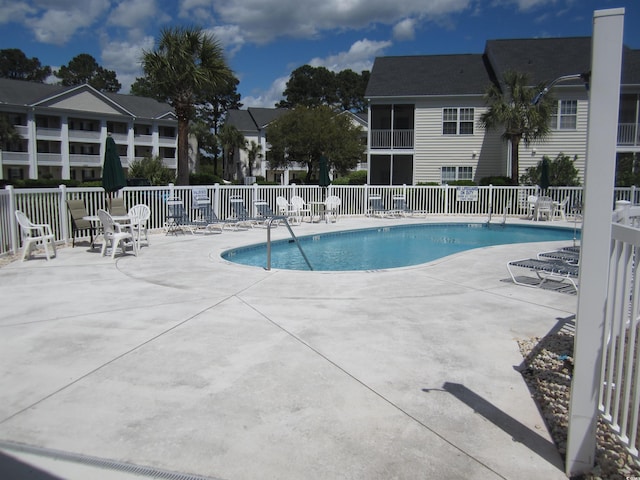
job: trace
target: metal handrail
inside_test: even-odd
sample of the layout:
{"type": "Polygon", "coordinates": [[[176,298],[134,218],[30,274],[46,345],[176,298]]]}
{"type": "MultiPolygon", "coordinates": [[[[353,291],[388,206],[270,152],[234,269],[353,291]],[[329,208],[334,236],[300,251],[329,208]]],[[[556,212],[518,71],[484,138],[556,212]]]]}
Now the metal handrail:
{"type": "Polygon", "coordinates": [[[271,270],[271,226],[274,221],[284,220],[284,224],[285,224],[291,236],[296,244],[306,263],[309,269],[313,271],[313,268],[310,263],[291,227],[286,216],[276,215],[268,218],[265,223],[267,227],[267,261],[266,270],[271,270]]]}

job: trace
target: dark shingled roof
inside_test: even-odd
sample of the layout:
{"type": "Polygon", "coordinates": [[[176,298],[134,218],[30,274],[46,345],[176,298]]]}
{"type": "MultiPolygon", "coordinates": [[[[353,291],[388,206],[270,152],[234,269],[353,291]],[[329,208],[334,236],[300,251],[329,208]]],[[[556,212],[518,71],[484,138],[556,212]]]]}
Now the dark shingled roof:
{"type": "MultiPolygon", "coordinates": [[[[72,91],[82,87],[75,86],[71,87],[0,78],[0,103],[13,105],[28,106],[38,104],[49,98],[68,93],[73,96],[72,91]]],[[[139,118],[146,118],[150,119],[161,118],[174,112],[170,105],[159,102],[151,98],[111,93],[99,93],[90,87],[84,86],[97,95],[102,95],[112,102],[139,118]]]]}
{"type": "MultiPolygon", "coordinates": [[[[385,97],[456,95],[483,94],[490,82],[501,82],[504,73],[509,70],[526,73],[532,86],[542,83],[547,84],[561,76],[590,72],[591,58],[591,37],[566,37],[561,38],[517,39],[487,40],[484,54],[379,57],[375,60],[365,95],[366,98],[385,97]]],[[[624,47],[623,52],[622,85],[640,85],[640,51],[624,47]]],[[[578,79],[564,83],[579,85],[584,82],[578,79]]]]}
{"type": "Polygon", "coordinates": [[[266,126],[287,111],[286,109],[260,108],[249,107],[247,110],[229,110],[227,113],[226,123],[235,127],[242,132],[257,132],[264,129],[266,126]]]}
{"type": "MultiPolygon", "coordinates": [[[[487,40],[485,48],[485,55],[496,77],[500,79],[505,72],[509,70],[527,74],[531,85],[542,83],[546,84],[561,76],[584,73],[590,71],[591,55],[591,37],[575,37],[570,38],[515,39],[497,40],[487,40]]],[[[581,79],[565,83],[581,84],[581,79]]]]}
{"type": "Polygon", "coordinates": [[[464,95],[480,95],[485,92],[490,80],[482,55],[478,54],[456,55],[414,56],[380,57],[376,58],[371,72],[370,78],[364,97],[413,96],[464,95]]]}

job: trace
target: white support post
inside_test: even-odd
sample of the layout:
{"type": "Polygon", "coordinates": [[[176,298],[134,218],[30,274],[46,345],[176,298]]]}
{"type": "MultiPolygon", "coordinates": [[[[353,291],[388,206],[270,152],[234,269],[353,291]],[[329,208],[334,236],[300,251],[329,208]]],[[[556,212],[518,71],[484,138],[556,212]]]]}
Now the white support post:
{"type": "Polygon", "coordinates": [[[611,236],[611,223],[615,168],[618,114],[620,90],[624,8],[594,11],[592,46],[592,65],[590,85],[583,221],[578,303],[574,347],[574,368],[571,392],[566,463],[566,474],[572,476],[589,471],[594,464],[598,410],[599,382],[600,367],[603,354],[602,350],[611,236]]]}

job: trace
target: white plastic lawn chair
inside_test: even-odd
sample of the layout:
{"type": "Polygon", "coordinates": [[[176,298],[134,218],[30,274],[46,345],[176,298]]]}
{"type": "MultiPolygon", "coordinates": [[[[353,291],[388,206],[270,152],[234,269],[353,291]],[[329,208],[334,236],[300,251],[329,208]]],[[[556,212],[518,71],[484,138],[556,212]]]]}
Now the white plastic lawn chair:
{"type": "Polygon", "coordinates": [[[42,244],[48,262],[52,256],[56,256],[55,238],[49,225],[47,224],[38,224],[32,223],[26,215],[21,210],[15,210],[15,216],[20,226],[23,249],[23,254],[22,261],[26,260],[33,250],[42,244]],[[52,250],[52,255],[49,250],[50,246],[52,250]]]}
{"type": "Polygon", "coordinates": [[[144,204],[136,204],[129,210],[128,214],[131,219],[130,224],[131,231],[135,235],[138,246],[142,240],[142,236],[144,235],[144,240],[148,246],[149,245],[148,232],[148,221],[150,217],[150,208],[144,204]]]}
{"type": "Polygon", "coordinates": [[[300,219],[296,214],[296,209],[288,202],[286,198],[282,196],[278,196],[276,199],[277,206],[279,215],[287,216],[290,224],[299,224],[300,219]]]}
{"type": "Polygon", "coordinates": [[[338,196],[333,195],[326,197],[325,204],[325,215],[328,222],[330,216],[333,223],[337,222],[338,216],[338,212],[341,205],[341,200],[338,196]]]}
{"type": "Polygon", "coordinates": [[[130,229],[130,225],[123,226],[115,222],[110,214],[101,208],[98,212],[98,216],[102,224],[104,240],[101,252],[101,256],[105,256],[107,250],[110,245],[111,251],[111,258],[115,258],[115,253],[119,245],[124,254],[127,246],[131,246],[134,254],[137,256],[137,246],[133,234],[130,229]],[[129,231],[122,230],[124,228],[129,229],[129,231]]]}
{"type": "Polygon", "coordinates": [[[303,198],[299,196],[292,196],[290,201],[294,214],[297,218],[299,223],[305,218],[308,218],[311,223],[312,215],[310,206],[306,204],[303,198]]]}

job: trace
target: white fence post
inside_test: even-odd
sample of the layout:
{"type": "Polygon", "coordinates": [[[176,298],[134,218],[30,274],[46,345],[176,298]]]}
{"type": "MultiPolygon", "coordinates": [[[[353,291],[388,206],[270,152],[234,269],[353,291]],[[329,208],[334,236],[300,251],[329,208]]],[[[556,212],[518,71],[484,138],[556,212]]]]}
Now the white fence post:
{"type": "Polygon", "coordinates": [[[68,210],[66,207],[67,193],[67,189],[65,184],[59,185],[60,192],[59,211],[59,215],[61,227],[61,241],[62,239],[66,245],[69,239],[69,231],[68,227],[69,223],[68,218],[68,210]]]}
{"type": "Polygon", "coordinates": [[[19,235],[17,223],[14,213],[16,209],[15,194],[14,189],[12,185],[7,185],[6,188],[9,192],[9,214],[10,234],[10,238],[11,254],[17,254],[20,246],[19,235]]]}
{"type": "Polygon", "coordinates": [[[574,370],[571,390],[566,461],[566,475],[571,476],[587,472],[593,467],[595,457],[599,394],[601,386],[599,380],[603,351],[604,321],[606,309],[611,238],[612,201],[614,189],[615,159],[620,88],[624,8],[594,11],[586,161],[585,166],[585,191],[581,251],[581,265],[579,273],[579,288],[574,347],[574,370]]]}

